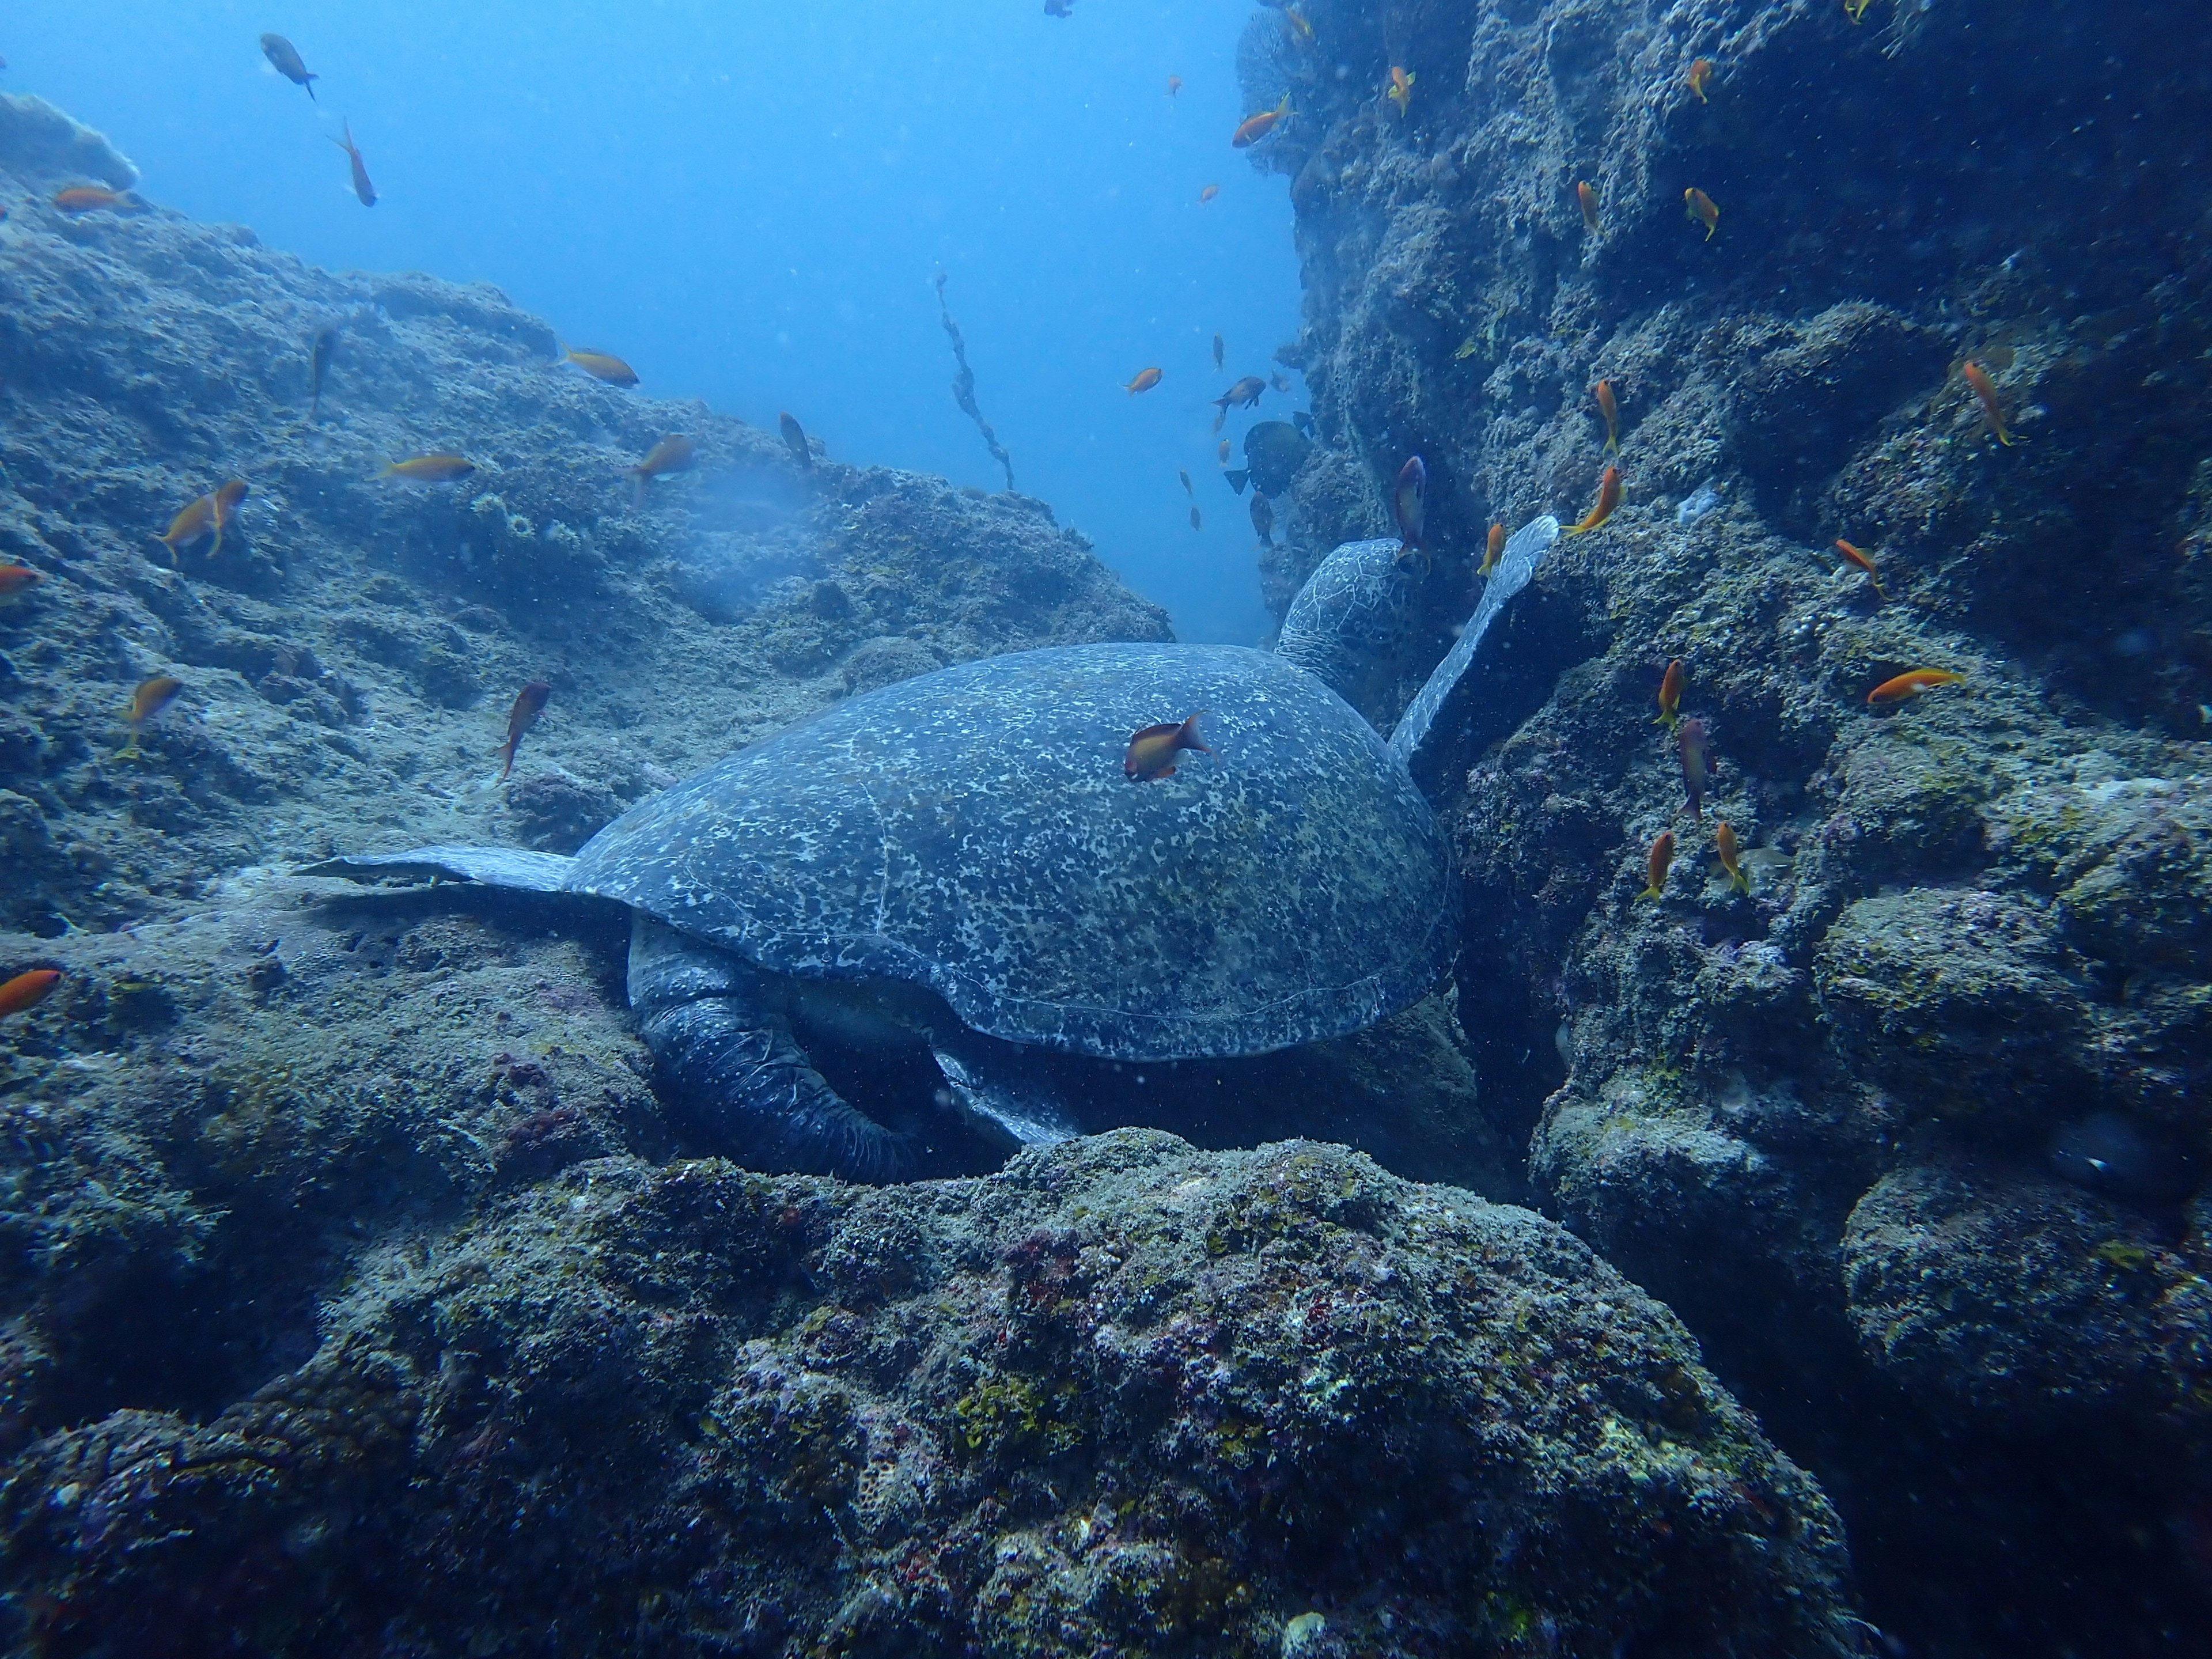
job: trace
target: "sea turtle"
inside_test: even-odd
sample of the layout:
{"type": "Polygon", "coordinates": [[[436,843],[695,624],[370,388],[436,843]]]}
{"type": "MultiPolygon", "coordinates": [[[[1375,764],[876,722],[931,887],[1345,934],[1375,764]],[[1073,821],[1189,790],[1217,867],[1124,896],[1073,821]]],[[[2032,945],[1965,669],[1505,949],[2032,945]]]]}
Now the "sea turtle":
{"type": "Polygon", "coordinates": [[[366,879],[406,873],[613,901],[632,912],[628,996],[667,1085],[714,1144],[751,1164],[883,1179],[908,1167],[906,1141],[833,1089],[801,1042],[811,1032],[854,1030],[926,1044],[952,1101],[1018,1143],[1068,1133],[1043,1053],[1144,1061],[1262,1054],[1358,1030],[1417,1000],[1448,970],[1456,949],[1456,913],[1444,839],[1408,765],[1442,701],[1462,675],[1489,621],[1527,579],[1559,526],[1544,518],[1513,538],[1475,616],[1386,743],[1316,672],[1298,665],[1313,633],[1337,626],[1364,645],[1384,571],[1364,543],[1338,550],[1312,578],[1327,603],[1292,606],[1284,654],[1224,646],[1097,644],[1024,651],[942,669],[851,698],[805,725],[744,749],[617,818],[574,855],[451,845],[328,860],[306,872],[366,879]],[[1121,762],[1133,729],[1199,710],[1209,754],[1187,755],[1171,775],[1133,782],[1121,762]]]}

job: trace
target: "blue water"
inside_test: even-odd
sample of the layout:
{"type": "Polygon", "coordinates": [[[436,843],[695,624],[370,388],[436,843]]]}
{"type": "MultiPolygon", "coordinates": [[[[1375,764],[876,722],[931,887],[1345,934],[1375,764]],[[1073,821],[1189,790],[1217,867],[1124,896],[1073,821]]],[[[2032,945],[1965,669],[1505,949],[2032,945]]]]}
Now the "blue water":
{"type": "MultiPolygon", "coordinates": [[[[386,0],[240,5],[224,0],[51,0],[5,22],[6,88],[39,94],[106,133],[141,167],[147,196],[201,219],[236,221],[314,263],[493,282],[574,343],[622,355],[653,395],[694,397],[769,428],[787,408],[842,460],[913,467],[996,490],[1004,478],[947,392],[952,368],[931,283],[940,266],[977,375],[979,403],[1013,456],[1018,488],[1050,501],[1134,587],[1170,607],[1182,638],[1253,643],[1263,629],[1247,505],[1218,479],[1209,399],[1238,374],[1272,373],[1272,352],[1297,332],[1298,295],[1286,181],[1257,173],[1228,141],[1242,112],[1232,68],[1245,0],[1077,0],[1070,18],[1046,16],[1036,0],[816,0],[779,7],[693,0],[550,8],[386,0]],[[263,30],[288,35],[319,79],[314,103],[268,68],[257,43],[263,30]],[[348,117],[381,198],[372,210],[355,202],[334,135],[348,117]],[[1166,371],[1160,387],[1132,398],[1120,386],[1148,364],[1166,371]],[[1192,473],[1206,528],[1194,533],[1177,469],[1192,473]],[[1225,373],[1212,367],[1213,333],[1230,343],[1225,373]]],[[[1270,391],[1261,416],[1297,406],[1270,391]]]]}

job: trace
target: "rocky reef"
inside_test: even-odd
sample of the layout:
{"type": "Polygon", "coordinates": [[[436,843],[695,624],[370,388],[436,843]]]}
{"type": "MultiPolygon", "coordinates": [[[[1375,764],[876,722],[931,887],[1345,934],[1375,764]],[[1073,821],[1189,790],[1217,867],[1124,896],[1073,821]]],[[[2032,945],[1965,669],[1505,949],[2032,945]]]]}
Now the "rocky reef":
{"type": "Polygon", "coordinates": [[[1240,58],[1247,108],[1293,108],[1254,161],[1289,178],[1308,299],[1295,360],[1315,393],[1317,447],[1291,490],[1292,529],[1264,570],[1278,608],[1332,544],[1388,529],[1388,486],[1409,453],[1425,457],[1436,560],[1422,605],[1433,653],[1462,616],[1490,522],[1583,515],[1610,461],[1596,383],[1617,396],[1624,504],[1600,530],[1565,540],[1508,617],[1451,791],[1471,923],[1459,988],[1492,1123],[1528,1142],[1542,1204],[1685,1317],[1717,1368],[1838,1500],[1877,1620],[1910,1651],[1960,1654],[2161,1653],[2212,1625],[2212,1099],[2211,599],[2205,526],[2212,459],[2212,287],[2196,127],[2211,40],[2199,9],[1820,3],[1313,0],[1310,40],[1279,10],[1255,14],[1240,58]],[[1675,659],[1716,765],[1699,813],[1653,698],[1675,659]],[[1874,688],[1919,667],[1966,677],[1914,701],[1871,706],[1874,688]],[[1680,843],[1662,896],[1638,902],[1652,842],[1670,829],[1680,843]],[[1717,863],[1717,820],[1741,843],[1745,891],[1717,863]],[[1395,65],[1415,77],[1402,112],[1383,95],[1395,65]],[[1881,586],[1834,546],[1865,550],[1881,586]]]}

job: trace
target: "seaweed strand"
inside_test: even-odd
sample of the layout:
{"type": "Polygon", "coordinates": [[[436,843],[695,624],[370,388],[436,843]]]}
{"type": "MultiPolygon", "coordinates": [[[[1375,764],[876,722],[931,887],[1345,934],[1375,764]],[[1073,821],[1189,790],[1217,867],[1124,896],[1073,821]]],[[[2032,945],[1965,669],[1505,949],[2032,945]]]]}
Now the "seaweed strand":
{"type": "Polygon", "coordinates": [[[950,339],[959,370],[951,388],[957,404],[976,425],[990,453],[1005,469],[1007,491],[1012,493],[1015,488],[1011,457],[981,414],[975,395],[975,378],[966,356],[962,331],[946,306],[945,293],[947,274],[940,270],[934,279],[943,325],[950,339]]]}

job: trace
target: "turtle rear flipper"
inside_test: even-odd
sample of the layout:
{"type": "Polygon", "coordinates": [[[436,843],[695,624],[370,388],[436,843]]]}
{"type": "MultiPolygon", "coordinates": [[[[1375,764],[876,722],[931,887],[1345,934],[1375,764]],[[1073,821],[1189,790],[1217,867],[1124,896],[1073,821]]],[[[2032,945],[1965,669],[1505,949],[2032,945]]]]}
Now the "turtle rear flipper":
{"type": "Polygon", "coordinates": [[[666,1082],[713,1141],[749,1168],[832,1175],[852,1180],[878,1182],[902,1179],[913,1162],[908,1144],[845,1101],[814,1068],[794,1037],[775,987],[762,971],[730,952],[701,943],[639,912],[635,914],[627,989],[641,1036],[653,1054],[666,1082]]]}
{"type": "Polygon", "coordinates": [[[1052,1080],[1049,1057],[1042,1052],[989,1038],[960,1026],[932,1037],[932,1053],[958,1106],[1008,1151],[1059,1144],[1079,1133],[1052,1080]]]}

